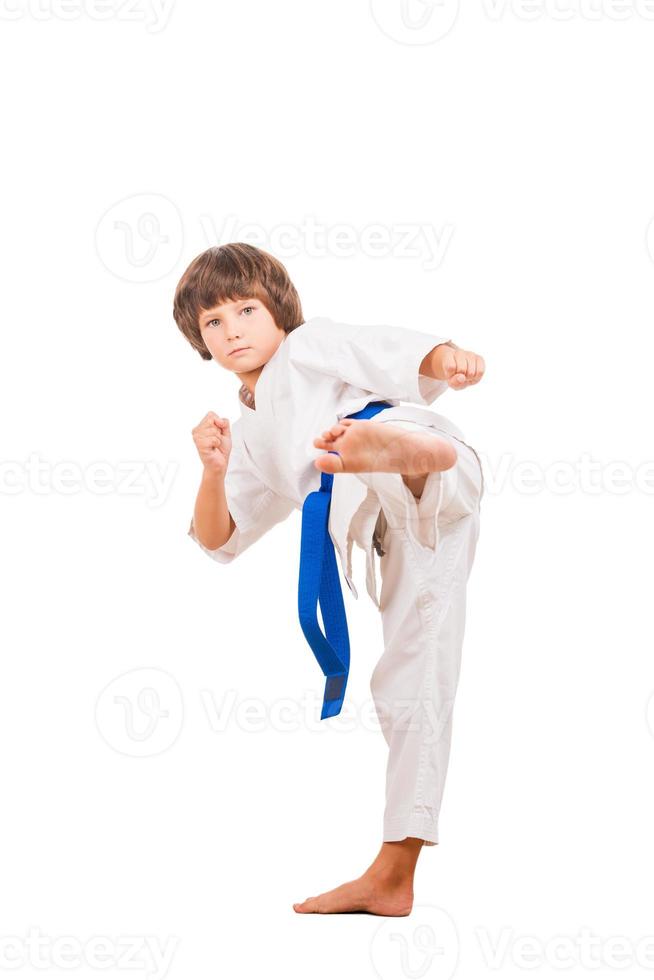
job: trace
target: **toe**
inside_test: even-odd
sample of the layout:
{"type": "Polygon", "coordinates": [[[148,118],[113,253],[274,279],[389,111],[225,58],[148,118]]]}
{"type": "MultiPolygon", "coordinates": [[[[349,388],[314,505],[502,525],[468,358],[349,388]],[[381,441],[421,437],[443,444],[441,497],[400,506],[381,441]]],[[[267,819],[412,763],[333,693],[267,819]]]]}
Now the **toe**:
{"type": "Polygon", "coordinates": [[[300,903],[294,903],[293,906],[294,910],[299,913],[309,913],[317,910],[313,907],[315,903],[314,898],[307,898],[304,902],[300,903]]]}
{"type": "Polygon", "coordinates": [[[339,454],[332,452],[328,452],[328,453],[319,457],[314,460],[315,467],[323,472],[333,474],[343,472],[344,468],[342,460],[339,454]]]}

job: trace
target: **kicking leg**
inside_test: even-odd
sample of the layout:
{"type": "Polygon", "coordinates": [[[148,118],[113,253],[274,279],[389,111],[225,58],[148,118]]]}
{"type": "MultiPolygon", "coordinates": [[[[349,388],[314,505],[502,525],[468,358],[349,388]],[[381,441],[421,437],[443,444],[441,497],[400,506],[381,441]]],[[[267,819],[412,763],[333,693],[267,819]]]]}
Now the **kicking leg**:
{"type": "Polygon", "coordinates": [[[416,499],[420,499],[427,479],[430,474],[427,473],[416,476],[402,475],[403,482],[413,494],[416,499]]]}

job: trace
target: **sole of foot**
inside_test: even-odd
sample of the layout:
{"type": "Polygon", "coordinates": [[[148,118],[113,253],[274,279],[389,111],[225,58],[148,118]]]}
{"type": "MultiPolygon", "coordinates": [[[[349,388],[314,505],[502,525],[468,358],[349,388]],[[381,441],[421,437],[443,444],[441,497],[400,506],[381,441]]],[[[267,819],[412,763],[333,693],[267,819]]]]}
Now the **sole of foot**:
{"type": "Polygon", "coordinates": [[[457,457],[456,449],[449,441],[435,434],[408,430],[391,424],[365,420],[343,419],[314,439],[314,447],[325,450],[326,454],[314,460],[315,467],[323,472],[329,473],[350,472],[393,472],[408,476],[423,476],[431,472],[447,470],[455,464],[457,457]]]}
{"type": "Polygon", "coordinates": [[[294,912],[301,913],[336,914],[359,912],[385,916],[397,917],[409,915],[413,905],[413,893],[411,885],[385,886],[362,877],[319,895],[310,897],[303,902],[293,904],[294,912]]]}

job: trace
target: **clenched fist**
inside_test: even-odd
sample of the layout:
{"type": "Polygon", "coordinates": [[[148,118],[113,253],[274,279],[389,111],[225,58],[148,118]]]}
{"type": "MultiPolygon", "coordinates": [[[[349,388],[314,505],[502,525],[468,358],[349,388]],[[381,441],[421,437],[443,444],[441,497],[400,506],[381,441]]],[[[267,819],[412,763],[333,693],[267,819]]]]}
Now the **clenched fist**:
{"type": "Polygon", "coordinates": [[[423,363],[428,363],[427,375],[436,379],[447,381],[451,388],[458,390],[477,383],[481,380],[485,372],[485,362],[483,357],[475,352],[463,349],[450,341],[439,345],[433,349],[423,363]]]}
{"type": "Polygon", "coordinates": [[[227,471],[228,464],[232,446],[230,423],[228,419],[219,417],[215,413],[210,411],[192,431],[193,439],[205,471],[224,476],[227,471]]]}

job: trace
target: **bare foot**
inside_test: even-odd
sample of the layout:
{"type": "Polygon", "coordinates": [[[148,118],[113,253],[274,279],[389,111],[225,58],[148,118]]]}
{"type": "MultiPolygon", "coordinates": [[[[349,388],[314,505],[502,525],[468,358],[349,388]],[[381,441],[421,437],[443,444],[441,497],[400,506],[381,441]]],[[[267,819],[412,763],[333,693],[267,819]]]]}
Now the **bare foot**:
{"type": "Polygon", "coordinates": [[[455,464],[457,457],[456,450],[452,443],[434,434],[412,431],[387,423],[376,422],[371,419],[350,419],[344,418],[314,440],[314,447],[326,450],[327,454],[314,459],[315,468],[328,473],[351,472],[391,472],[417,476],[448,469],[455,464]]]}
{"type": "Polygon", "coordinates": [[[411,913],[413,902],[413,891],[412,878],[394,879],[382,877],[368,871],[359,878],[317,896],[307,898],[303,903],[293,903],[293,909],[299,913],[331,913],[364,912],[385,916],[405,916],[411,913]]]}

